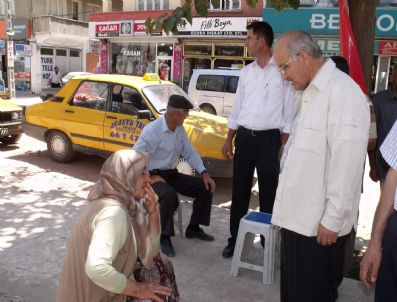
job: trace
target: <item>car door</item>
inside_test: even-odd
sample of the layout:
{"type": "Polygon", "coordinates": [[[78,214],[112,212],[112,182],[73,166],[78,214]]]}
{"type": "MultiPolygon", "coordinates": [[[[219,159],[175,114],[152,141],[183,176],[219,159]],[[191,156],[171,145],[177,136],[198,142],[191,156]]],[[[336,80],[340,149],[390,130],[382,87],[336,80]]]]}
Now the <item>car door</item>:
{"type": "Polygon", "coordinates": [[[121,149],[131,148],[136,142],[144,126],[151,121],[148,119],[139,119],[138,114],[144,110],[149,110],[142,95],[135,89],[129,86],[115,84],[111,89],[110,105],[108,110],[105,115],[104,126],[104,146],[106,151],[114,152],[121,149]]]}
{"type": "Polygon", "coordinates": [[[225,92],[223,102],[223,109],[222,116],[227,117],[230,115],[232,108],[238,84],[239,79],[239,75],[228,75],[226,81],[225,92]]]}
{"type": "Polygon", "coordinates": [[[199,97],[199,104],[211,104],[215,109],[217,115],[221,115],[223,111],[223,103],[225,87],[225,82],[226,76],[219,74],[203,74],[198,76],[196,87],[199,97]]]}
{"type": "Polygon", "coordinates": [[[104,82],[100,82],[85,80],[87,81],[82,81],[78,88],[64,107],[63,120],[65,129],[69,132],[69,135],[73,143],[85,147],[103,150],[103,126],[105,114],[105,109],[108,97],[109,84],[104,82]]]}

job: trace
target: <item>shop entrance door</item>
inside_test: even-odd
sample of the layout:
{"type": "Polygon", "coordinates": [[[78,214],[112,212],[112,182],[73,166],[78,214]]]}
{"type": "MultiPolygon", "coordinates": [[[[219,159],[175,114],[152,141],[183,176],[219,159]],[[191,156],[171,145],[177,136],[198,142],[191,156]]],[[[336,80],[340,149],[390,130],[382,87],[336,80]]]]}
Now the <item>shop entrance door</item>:
{"type": "Polygon", "coordinates": [[[169,56],[158,56],[157,59],[157,64],[156,68],[158,76],[160,73],[160,69],[164,64],[168,66],[168,79],[169,81],[173,81],[173,57],[169,56]]]}

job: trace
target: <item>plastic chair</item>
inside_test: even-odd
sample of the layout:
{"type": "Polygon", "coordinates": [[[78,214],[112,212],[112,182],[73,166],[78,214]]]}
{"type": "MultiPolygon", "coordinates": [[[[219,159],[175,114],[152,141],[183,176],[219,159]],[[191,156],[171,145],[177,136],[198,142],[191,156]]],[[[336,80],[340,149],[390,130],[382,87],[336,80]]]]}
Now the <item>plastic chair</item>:
{"type": "Polygon", "coordinates": [[[239,267],[262,272],[263,276],[263,284],[272,284],[274,280],[276,249],[276,245],[278,233],[277,229],[271,224],[271,219],[272,215],[270,214],[259,212],[251,212],[244,216],[240,221],[239,229],[230,273],[233,276],[237,276],[239,267]],[[264,252],[263,265],[253,264],[252,262],[248,262],[251,250],[253,244],[254,234],[260,234],[265,237],[264,252]]]}

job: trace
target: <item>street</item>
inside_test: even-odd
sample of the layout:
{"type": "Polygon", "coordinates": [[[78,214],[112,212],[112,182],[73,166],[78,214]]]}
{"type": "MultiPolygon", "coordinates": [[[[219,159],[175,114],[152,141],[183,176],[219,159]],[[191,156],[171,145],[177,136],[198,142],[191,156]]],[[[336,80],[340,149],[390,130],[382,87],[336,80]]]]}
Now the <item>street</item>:
{"type": "MultiPolygon", "coordinates": [[[[0,176],[2,180],[0,186],[0,301],[53,301],[67,243],[68,236],[85,200],[90,187],[96,179],[104,159],[79,153],[71,164],[62,164],[54,162],[47,153],[45,143],[24,135],[18,144],[11,146],[0,146],[0,176]]],[[[209,261],[215,261],[216,265],[220,265],[213,273],[222,285],[219,290],[216,283],[202,286],[209,286],[209,292],[203,301],[244,301],[239,295],[232,300],[226,290],[231,286],[238,288],[253,287],[261,282],[261,278],[249,278],[241,283],[246,277],[235,279],[227,275],[231,261],[223,259],[220,255],[228,234],[228,209],[230,205],[231,179],[214,179],[217,183],[217,192],[214,198],[214,208],[212,216],[212,223],[209,229],[215,236],[216,242],[203,254],[203,243],[184,239],[178,235],[175,241],[177,256],[174,261],[180,282],[185,288],[185,297],[192,297],[184,301],[198,301],[196,290],[189,290],[192,279],[203,278],[202,273],[194,271],[194,265],[200,268],[205,263],[211,265],[209,261]],[[195,261],[190,257],[189,251],[196,255],[195,261]]],[[[379,194],[378,186],[365,177],[365,191],[363,195],[360,210],[360,220],[356,245],[360,248],[365,248],[370,232],[374,210],[379,194]]],[[[262,287],[251,293],[251,298],[265,294],[274,297],[270,301],[278,301],[277,287],[262,287]]],[[[185,225],[188,220],[189,212],[184,209],[191,206],[187,203],[183,203],[185,225]]],[[[256,209],[257,197],[253,197],[251,209],[256,209]]]]}

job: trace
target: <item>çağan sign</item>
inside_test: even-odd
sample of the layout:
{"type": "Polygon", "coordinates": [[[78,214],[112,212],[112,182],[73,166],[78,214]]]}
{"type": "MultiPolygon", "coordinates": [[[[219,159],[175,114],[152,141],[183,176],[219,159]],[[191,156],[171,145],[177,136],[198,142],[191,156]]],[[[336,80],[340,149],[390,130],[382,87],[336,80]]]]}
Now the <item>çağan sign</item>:
{"type": "Polygon", "coordinates": [[[132,36],[133,34],[132,25],[132,21],[119,21],[117,22],[101,22],[95,23],[95,37],[98,38],[103,38],[125,36],[132,36]]]}

